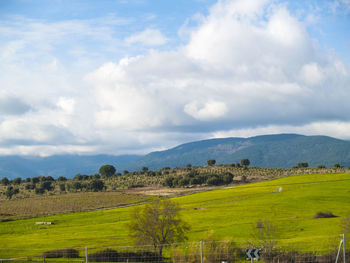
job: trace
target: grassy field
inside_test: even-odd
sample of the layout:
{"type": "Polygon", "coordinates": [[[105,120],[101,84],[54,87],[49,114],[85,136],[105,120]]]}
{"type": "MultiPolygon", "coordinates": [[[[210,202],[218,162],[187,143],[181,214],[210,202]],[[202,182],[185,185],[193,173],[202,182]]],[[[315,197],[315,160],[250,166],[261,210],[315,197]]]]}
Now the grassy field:
{"type": "MultiPolygon", "coordinates": [[[[296,244],[302,250],[327,249],[331,245],[329,241],[341,233],[341,219],[350,214],[350,174],[317,174],[313,175],[297,175],[275,180],[210,191],[174,198],[183,208],[182,216],[192,227],[189,237],[189,241],[198,241],[212,235],[216,238],[233,240],[244,246],[251,237],[252,232],[258,220],[270,219],[277,226],[281,245],[296,244]],[[320,211],[324,212],[331,211],[337,218],[313,219],[314,214],[320,211]],[[283,188],[282,192],[276,194],[276,190],[281,186],[283,188]]],[[[128,235],[126,224],[128,223],[131,206],[117,209],[74,213],[4,222],[0,222],[0,258],[38,255],[44,251],[61,248],[92,246],[124,245],[133,244],[128,235]],[[41,226],[35,225],[35,221],[47,221],[54,222],[54,225],[41,226]]]]}

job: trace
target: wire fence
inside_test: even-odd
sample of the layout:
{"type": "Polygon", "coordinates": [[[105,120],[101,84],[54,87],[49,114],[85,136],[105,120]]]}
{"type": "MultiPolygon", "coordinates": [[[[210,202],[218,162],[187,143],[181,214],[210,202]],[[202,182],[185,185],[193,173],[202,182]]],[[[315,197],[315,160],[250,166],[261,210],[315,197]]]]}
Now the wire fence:
{"type": "Polygon", "coordinates": [[[133,263],[142,262],[165,263],[222,263],[245,262],[252,262],[257,261],[269,263],[346,263],[350,258],[350,250],[345,247],[345,236],[337,239],[337,243],[333,243],[326,249],[302,250],[307,244],[284,245],[264,246],[259,247],[250,242],[244,247],[232,241],[219,241],[211,240],[196,242],[179,243],[170,245],[148,246],[109,246],[59,249],[43,252],[34,256],[0,259],[0,263],[19,262],[75,262],[79,263],[106,262],[128,262],[133,263]]]}

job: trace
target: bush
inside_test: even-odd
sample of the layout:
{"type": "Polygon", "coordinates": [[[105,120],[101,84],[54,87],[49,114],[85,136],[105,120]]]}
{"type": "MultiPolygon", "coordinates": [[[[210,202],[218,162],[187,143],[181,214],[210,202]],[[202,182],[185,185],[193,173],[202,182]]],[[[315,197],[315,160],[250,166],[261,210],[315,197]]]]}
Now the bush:
{"type": "Polygon", "coordinates": [[[101,180],[95,179],[91,181],[88,186],[89,190],[96,192],[98,191],[102,191],[104,188],[104,182],[101,180]]]}
{"type": "Polygon", "coordinates": [[[79,258],[79,252],[75,249],[67,248],[69,249],[60,249],[44,252],[42,255],[42,257],[47,258],[79,258]]]}
{"type": "Polygon", "coordinates": [[[160,257],[157,253],[148,251],[132,252],[118,252],[114,250],[110,249],[105,249],[105,250],[93,253],[88,255],[88,261],[91,262],[158,262],[162,261],[162,257],[160,257]]]}
{"type": "Polygon", "coordinates": [[[334,215],[333,216],[332,212],[319,212],[315,214],[313,218],[329,218],[338,217],[334,215]]]}
{"type": "Polygon", "coordinates": [[[88,261],[91,262],[115,262],[119,261],[118,259],[118,255],[117,251],[111,249],[107,249],[105,250],[93,253],[88,255],[88,261]]]}

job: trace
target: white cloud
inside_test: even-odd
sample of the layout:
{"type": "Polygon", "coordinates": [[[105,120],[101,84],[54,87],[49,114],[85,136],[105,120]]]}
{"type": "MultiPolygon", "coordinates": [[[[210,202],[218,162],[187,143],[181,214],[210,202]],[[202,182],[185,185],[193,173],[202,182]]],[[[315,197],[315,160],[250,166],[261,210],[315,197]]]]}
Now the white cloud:
{"type": "Polygon", "coordinates": [[[196,101],[190,103],[185,105],[184,110],[186,113],[199,120],[209,120],[224,116],[227,112],[228,110],[226,105],[224,102],[216,101],[209,101],[201,105],[196,101]]]}
{"type": "Polygon", "coordinates": [[[139,44],[147,46],[160,46],[165,44],[169,41],[168,40],[160,31],[156,29],[152,29],[148,28],[141,32],[136,33],[126,38],[125,41],[128,44],[139,44]]]}
{"type": "Polygon", "coordinates": [[[294,133],[306,135],[327,135],[347,140],[350,140],[349,129],[350,131],[350,122],[334,121],[327,122],[314,122],[303,125],[298,126],[290,125],[269,125],[261,127],[237,129],[233,130],[217,131],[212,134],[210,138],[238,137],[248,137],[269,134],[294,133]]]}
{"type": "Polygon", "coordinates": [[[349,119],[350,106],[348,102],[350,81],[349,66],[333,53],[322,49],[316,41],[310,38],[304,24],[289,12],[286,6],[277,4],[273,1],[233,1],[221,0],[209,10],[209,14],[196,19],[197,25],[188,27],[184,25],[181,29],[188,37],[188,42],[172,50],[163,51],[151,50],[141,55],[126,57],[116,62],[106,60],[107,54],[114,54],[119,42],[149,46],[164,45],[169,40],[157,29],[147,29],[118,42],[112,26],[119,21],[74,21],[51,23],[41,23],[31,20],[24,29],[11,31],[9,25],[0,28],[0,34],[11,33],[14,39],[5,43],[0,50],[0,73],[3,89],[33,110],[21,110],[21,114],[5,116],[0,121],[0,153],[32,153],[49,154],[63,152],[99,152],[120,153],[143,152],[211,136],[217,137],[233,135],[246,136],[264,133],[297,132],[308,134],[325,134],[343,138],[350,134],[349,119]],[[101,56],[87,46],[79,46],[87,39],[95,39],[105,56],[101,56]],[[78,61],[72,71],[65,59],[72,54],[78,61]],[[55,49],[67,50],[64,56],[56,53],[55,49]],[[33,53],[27,50],[35,46],[33,53]]]}

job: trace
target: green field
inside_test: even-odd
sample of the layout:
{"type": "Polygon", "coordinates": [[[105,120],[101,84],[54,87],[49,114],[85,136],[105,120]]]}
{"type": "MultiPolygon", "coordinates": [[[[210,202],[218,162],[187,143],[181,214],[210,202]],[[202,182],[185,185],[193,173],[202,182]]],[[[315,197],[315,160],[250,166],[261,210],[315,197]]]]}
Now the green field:
{"type": "MultiPolygon", "coordinates": [[[[183,219],[189,223],[192,228],[189,234],[189,241],[198,241],[207,237],[212,234],[218,239],[233,240],[240,244],[245,245],[251,238],[251,234],[258,220],[270,219],[277,226],[281,245],[288,244],[294,244],[303,250],[328,249],[330,245],[329,240],[333,239],[342,233],[341,224],[341,219],[350,214],[350,174],[316,174],[314,175],[297,175],[275,180],[210,191],[174,198],[183,209],[182,213],[183,219]],[[325,212],[330,211],[338,217],[333,218],[313,219],[314,214],[321,211],[325,212]],[[279,193],[274,192],[281,186],[283,190],[279,193]]],[[[74,213],[5,222],[0,222],[0,258],[38,255],[42,252],[58,248],[131,245],[126,225],[128,223],[131,207],[127,207],[108,210],[74,213]],[[41,226],[35,225],[35,221],[50,221],[56,223],[53,225],[41,226]]]]}

